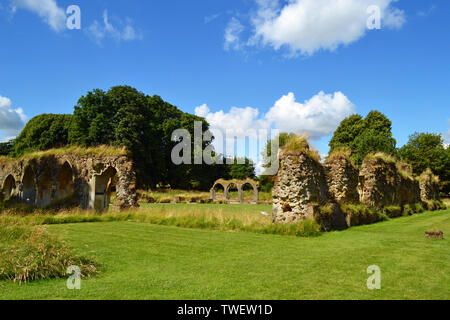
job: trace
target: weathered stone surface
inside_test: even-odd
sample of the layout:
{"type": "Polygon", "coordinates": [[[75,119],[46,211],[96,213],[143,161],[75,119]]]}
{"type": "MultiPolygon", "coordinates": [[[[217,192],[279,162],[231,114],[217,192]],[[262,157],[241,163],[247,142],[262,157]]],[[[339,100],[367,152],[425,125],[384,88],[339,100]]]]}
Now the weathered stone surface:
{"type": "Polygon", "coordinates": [[[304,152],[294,153],[286,153],[280,152],[280,168],[274,184],[273,193],[273,209],[272,214],[274,223],[293,223],[308,218],[313,218],[313,212],[309,205],[314,203],[319,205],[327,202],[328,196],[328,191],[324,169],[320,163],[313,159],[304,152]]]}
{"type": "Polygon", "coordinates": [[[413,178],[401,173],[395,162],[386,161],[381,158],[373,158],[368,160],[364,161],[360,174],[360,180],[359,189],[361,202],[369,206],[379,208],[409,204],[420,203],[420,197],[419,183],[413,178]]]}
{"type": "Polygon", "coordinates": [[[12,197],[18,201],[28,203],[37,207],[44,207],[64,198],[71,196],[78,206],[84,208],[97,209],[101,210],[107,208],[112,187],[116,189],[116,201],[114,205],[121,209],[138,206],[135,181],[136,179],[132,163],[126,156],[109,156],[64,154],[65,155],[52,155],[29,159],[1,159],[0,164],[0,193],[3,197],[12,197]],[[13,181],[13,186],[11,191],[11,181],[13,181]]]}
{"type": "Polygon", "coordinates": [[[339,202],[350,203],[359,203],[359,194],[357,189],[358,185],[359,170],[355,167],[347,157],[338,155],[330,158],[325,161],[324,166],[327,178],[327,182],[330,194],[333,199],[339,202]]]}
{"type": "Polygon", "coordinates": [[[326,161],[323,166],[317,161],[308,156],[308,152],[286,153],[282,149],[279,156],[280,166],[273,190],[273,223],[294,223],[303,219],[314,218],[325,231],[358,225],[378,222],[381,218],[378,214],[381,209],[389,207],[390,212],[401,214],[404,207],[421,203],[421,195],[423,201],[438,199],[438,191],[437,176],[428,176],[429,172],[423,174],[420,178],[421,183],[412,177],[412,167],[407,164],[397,163],[388,157],[375,155],[367,158],[359,172],[345,156],[335,156],[326,161]]]}
{"type": "Polygon", "coordinates": [[[440,198],[439,190],[438,177],[433,175],[432,171],[428,168],[419,178],[420,192],[420,196],[422,201],[427,202],[425,201],[439,200],[440,198]]]}

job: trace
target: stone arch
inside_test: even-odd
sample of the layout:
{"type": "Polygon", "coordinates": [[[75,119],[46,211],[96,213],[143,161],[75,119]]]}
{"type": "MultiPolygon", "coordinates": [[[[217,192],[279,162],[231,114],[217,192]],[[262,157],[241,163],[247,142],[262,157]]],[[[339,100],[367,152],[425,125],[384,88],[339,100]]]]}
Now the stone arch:
{"type": "Polygon", "coordinates": [[[72,167],[68,161],[65,161],[61,167],[56,178],[56,183],[55,200],[59,200],[67,198],[71,196],[74,192],[73,171],[72,167]]]}
{"type": "Polygon", "coordinates": [[[4,181],[1,189],[1,193],[0,198],[2,198],[5,200],[6,200],[14,195],[14,192],[16,188],[16,181],[14,177],[10,173],[4,181]]]}
{"type": "Polygon", "coordinates": [[[224,197],[225,200],[225,192],[226,188],[224,184],[221,182],[219,181],[215,183],[211,189],[211,198],[213,201],[217,200],[217,191],[220,187],[223,189],[224,197]]]}
{"type": "Polygon", "coordinates": [[[242,191],[241,186],[238,182],[234,181],[230,181],[227,185],[225,191],[225,199],[230,202],[236,202],[242,203],[243,201],[243,195],[242,191]],[[231,188],[234,186],[238,192],[238,198],[237,200],[233,199],[231,199],[230,194],[231,188]]]}
{"type": "Polygon", "coordinates": [[[43,164],[41,171],[37,180],[37,196],[36,203],[37,207],[44,207],[50,205],[54,198],[54,182],[51,167],[47,164],[43,164]]]}
{"type": "Polygon", "coordinates": [[[108,209],[110,203],[112,190],[117,184],[118,176],[118,172],[116,168],[109,166],[100,174],[94,176],[94,188],[95,192],[94,209],[98,211],[104,211],[108,209]]]}
{"type": "Polygon", "coordinates": [[[21,199],[22,201],[29,204],[34,205],[36,202],[37,189],[36,176],[34,171],[30,165],[29,165],[25,167],[24,173],[22,178],[22,182],[21,199]]]}
{"type": "Polygon", "coordinates": [[[241,186],[242,193],[244,193],[245,190],[244,189],[245,186],[251,186],[251,187],[253,190],[253,198],[251,202],[257,203],[259,200],[259,193],[257,183],[253,181],[247,180],[248,181],[244,181],[241,186]]]}

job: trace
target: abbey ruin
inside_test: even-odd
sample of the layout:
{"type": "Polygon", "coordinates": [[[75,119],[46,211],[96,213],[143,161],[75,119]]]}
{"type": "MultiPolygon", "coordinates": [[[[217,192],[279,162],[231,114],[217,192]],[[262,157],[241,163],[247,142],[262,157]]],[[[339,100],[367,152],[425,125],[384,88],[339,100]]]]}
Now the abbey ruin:
{"type": "Polygon", "coordinates": [[[116,190],[115,208],[120,209],[129,208],[138,206],[135,183],[135,174],[131,163],[126,156],[90,155],[68,154],[59,155],[47,155],[20,159],[0,158],[0,201],[9,199],[15,202],[24,203],[39,208],[44,208],[58,202],[66,202],[85,209],[94,209],[98,211],[106,210],[110,204],[112,191],[116,190]]]}
{"type": "Polygon", "coordinates": [[[383,212],[384,208],[396,208],[400,215],[404,208],[439,200],[439,188],[438,179],[428,170],[416,179],[412,175],[412,167],[407,164],[397,162],[388,156],[380,155],[372,155],[367,157],[360,170],[354,166],[347,156],[342,154],[329,157],[323,164],[312,157],[308,145],[304,150],[296,152],[289,152],[282,149],[279,154],[280,169],[275,181],[273,192],[273,210],[272,214],[274,223],[294,223],[306,219],[313,218],[321,225],[324,230],[341,229],[356,225],[377,222],[378,216],[365,212],[359,215],[346,214],[341,208],[348,205],[362,206],[375,209],[379,212],[383,212]]]}
{"type": "Polygon", "coordinates": [[[218,179],[214,184],[210,191],[211,195],[211,200],[214,201],[218,200],[217,197],[217,192],[219,187],[222,187],[224,191],[224,200],[230,203],[236,202],[239,203],[245,203],[244,198],[244,187],[249,186],[253,189],[253,199],[248,203],[257,204],[259,199],[258,188],[258,183],[252,179],[240,180],[228,180],[218,179]],[[230,198],[230,192],[232,187],[236,188],[238,192],[238,200],[233,202],[230,198]]]}

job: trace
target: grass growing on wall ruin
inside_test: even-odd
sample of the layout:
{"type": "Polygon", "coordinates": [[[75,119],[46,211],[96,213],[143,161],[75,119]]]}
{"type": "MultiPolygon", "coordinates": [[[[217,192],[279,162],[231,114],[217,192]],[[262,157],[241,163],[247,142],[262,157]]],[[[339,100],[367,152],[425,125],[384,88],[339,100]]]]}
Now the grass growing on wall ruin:
{"type": "Polygon", "coordinates": [[[87,254],[103,266],[101,275],[82,281],[82,290],[72,291],[66,289],[66,279],[46,280],[20,286],[10,282],[0,282],[0,299],[238,299],[450,299],[449,257],[450,253],[450,210],[400,218],[372,225],[356,227],[345,231],[328,233],[316,238],[283,237],[275,235],[190,229],[123,221],[124,222],[53,225],[48,227],[51,232],[62,236],[77,254],[87,254]],[[382,274],[381,290],[371,291],[367,289],[367,268],[372,265],[380,266],[382,274]],[[444,240],[425,239],[425,231],[432,229],[444,230],[444,240]]]}
{"type": "MultiPolygon", "coordinates": [[[[125,147],[118,147],[102,145],[102,146],[84,148],[79,146],[68,146],[63,148],[46,150],[47,151],[36,151],[24,154],[18,158],[23,159],[35,159],[48,156],[52,156],[70,154],[82,156],[90,155],[105,156],[123,156],[127,155],[127,151],[125,147]]],[[[0,156],[0,160],[7,160],[12,158],[5,156],[0,156]]]]}

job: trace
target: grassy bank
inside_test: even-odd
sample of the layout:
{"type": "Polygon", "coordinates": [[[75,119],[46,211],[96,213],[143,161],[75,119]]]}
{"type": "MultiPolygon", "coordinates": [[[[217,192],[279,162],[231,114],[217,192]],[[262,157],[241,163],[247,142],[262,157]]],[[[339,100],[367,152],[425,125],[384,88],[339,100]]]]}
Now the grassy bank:
{"type": "Polygon", "coordinates": [[[201,205],[179,204],[156,204],[144,206],[138,209],[117,213],[112,212],[100,215],[92,212],[77,210],[48,214],[38,210],[36,214],[16,215],[3,214],[0,218],[0,222],[15,223],[20,220],[29,224],[42,225],[64,224],[75,223],[112,222],[123,221],[147,223],[157,225],[181,227],[185,228],[230,231],[236,231],[293,236],[318,236],[320,228],[315,222],[310,220],[291,225],[272,225],[271,217],[262,215],[263,210],[270,210],[270,206],[260,205],[225,205],[207,204],[201,205]]]}
{"type": "Polygon", "coordinates": [[[395,219],[377,224],[357,227],[340,232],[331,232],[315,238],[301,238],[240,232],[229,232],[180,228],[125,221],[121,222],[54,225],[48,227],[52,233],[60,235],[68,242],[75,253],[87,255],[102,265],[102,271],[98,276],[82,281],[81,291],[71,291],[67,289],[65,279],[40,281],[20,286],[10,282],[0,282],[0,299],[273,299],[450,299],[450,248],[448,236],[450,232],[450,210],[395,219]],[[367,268],[372,265],[380,266],[382,274],[382,290],[369,291],[366,286],[367,268]],[[437,228],[446,234],[444,241],[425,239],[424,231],[437,228]]]}

